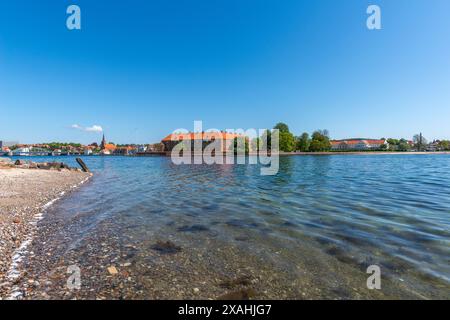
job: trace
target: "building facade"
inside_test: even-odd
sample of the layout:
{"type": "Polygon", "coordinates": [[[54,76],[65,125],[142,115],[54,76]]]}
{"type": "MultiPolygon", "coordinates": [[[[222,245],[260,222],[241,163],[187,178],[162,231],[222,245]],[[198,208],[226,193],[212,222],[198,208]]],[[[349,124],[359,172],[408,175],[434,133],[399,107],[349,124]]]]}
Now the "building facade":
{"type": "Polygon", "coordinates": [[[388,142],[384,139],[350,139],[346,140],[331,140],[331,149],[334,151],[362,151],[375,150],[379,150],[383,148],[388,148],[388,142]]]}
{"type": "Polygon", "coordinates": [[[243,138],[243,136],[238,134],[223,132],[201,132],[197,133],[189,133],[171,134],[166,137],[161,141],[164,146],[164,151],[168,152],[172,151],[174,147],[181,143],[191,143],[191,151],[194,152],[195,150],[195,146],[201,144],[202,148],[202,151],[210,144],[215,141],[220,141],[220,148],[223,153],[227,152],[231,150],[234,144],[235,138],[243,138]]]}

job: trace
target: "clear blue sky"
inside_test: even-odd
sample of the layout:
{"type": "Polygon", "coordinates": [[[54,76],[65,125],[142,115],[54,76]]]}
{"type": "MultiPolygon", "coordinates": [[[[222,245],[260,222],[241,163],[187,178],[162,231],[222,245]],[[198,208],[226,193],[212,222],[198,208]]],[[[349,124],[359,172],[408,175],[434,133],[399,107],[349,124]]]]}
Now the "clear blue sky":
{"type": "Polygon", "coordinates": [[[60,140],[87,143],[100,140],[102,134],[71,128],[74,123],[84,127],[102,125],[109,140],[117,143],[134,142],[141,143],[156,142],[176,128],[192,129],[194,120],[203,120],[205,128],[269,128],[279,121],[286,122],[296,135],[318,129],[329,129],[333,138],[360,137],[410,137],[421,130],[427,138],[450,138],[450,0],[339,0],[302,1],[298,0],[138,0],[117,1],[89,0],[29,0],[25,1],[0,1],[0,140],[18,140],[25,143],[60,140]],[[379,4],[382,9],[382,31],[369,31],[366,27],[366,9],[369,4],[379,4]],[[66,8],[71,4],[80,5],[82,12],[82,31],[69,31],[66,27],[66,8]]]}

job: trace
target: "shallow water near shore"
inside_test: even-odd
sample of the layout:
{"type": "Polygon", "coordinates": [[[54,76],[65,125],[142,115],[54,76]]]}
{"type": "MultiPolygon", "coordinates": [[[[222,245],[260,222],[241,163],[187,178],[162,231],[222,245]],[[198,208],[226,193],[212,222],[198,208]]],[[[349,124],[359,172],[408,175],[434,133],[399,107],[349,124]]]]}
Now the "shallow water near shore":
{"type": "MultiPolygon", "coordinates": [[[[21,284],[27,298],[95,298],[139,299],[216,298],[228,294],[255,298],[294,299],[323,298],[450,298],[450,155],[391,155],[369,156],[321,156],[281,157],[279,175],[261,177],[259,165],[174,165],[167,157],[86,157],[82,158],[95,174],[89,183],[75,193],[52,206],[42,221],[23,268],[28,272],[21,284]],[[382,276],[382,290],[368,290],[366,285],[368,265],[380,265],[382,276]],[[68,290],[67,285],[67,266],[76,265],[81,269],[81,290],[68,290]],[[168,242],[174,246],[168,250],[158,250],[158,244],[168,242]],[[107,271],[113,265],[118,273],[107,271]]],[[[33,161],[62,161],[75,166],[75,157],[34,157],[33,161]]]]}

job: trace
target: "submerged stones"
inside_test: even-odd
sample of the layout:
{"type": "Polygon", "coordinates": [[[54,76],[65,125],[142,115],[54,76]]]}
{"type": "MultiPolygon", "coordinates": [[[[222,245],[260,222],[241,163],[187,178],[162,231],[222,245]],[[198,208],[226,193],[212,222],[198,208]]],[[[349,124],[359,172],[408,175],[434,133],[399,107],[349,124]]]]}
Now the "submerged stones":
{"type": "Polygon", "coordinates": [[[244,289],[236,291],[230,292],[221,296],[218,297],[217,300],[248,300],[253,297],[256,296],[256,291],[250,288],[248,289],[244,289]]]}
{"type": "Polygon", "coordinates": [[[229,289],[239,286],[247,286],[251,284],[251,277],[249,276],[242,276],[235,279],[228,279],[220,283],[219,286],[229,289]]]}
{"type": "Polygon", "coordinates": [[[253,297],[257,295],[256,291],[250,287],[253,282],[251,276],[246,275],[242,275],[234,279],[227,279],[221,282],[219,285],[222,288],[230,290],[234,290],[222,295],[217,298],[219,300],[248,300],[253,297]]]}
{"type": "Polygon", "coordinates": [[[187,225],[177,228],[177,231],[180,232],[191,232],[189,233],[204,232],[209,231],[209,230],[206,226],[200,225],[194,225],[188,226],[190,225],[187,225]]]}
{"type": "Polygon", "coordinates": [[[346,251],[343,250],[338,247],[334,246],[332,246],[332,247],[325,250],[326,253],[334,257],[338,260],[343,263],[350,264],[355,264],[355,260],[351,257],[347,255],[346,251]]]}
{"type": "Polygon", "coordinates": [[[284,227],[297,227],[297,224],[294,223],[289,221],[284,221],[281,225],[284,227]]]}
{"type": "Polygon", "coordinates": [[[248,229],[255,229],[261,226],[260,225],[260,224],[256,222],[250,220],[236,219],[232,219],[228,221],[225,224],[231,227],[248,229]]]}
{"type": "Polygon", "coordinates": [[[244,242],[250,241],[250,237],[246,236],[239,236],[235,237],[236,242],[237,241],[244,242]]]}
{"type": "Polygon", "coordinates": [[[174,254],[179,252],[182,250],[181,247],[178,246],[173,243],[174,242],[169,241],[163,242],[165,241],[158,241],[150,248],[162,254],[174,254]]]}

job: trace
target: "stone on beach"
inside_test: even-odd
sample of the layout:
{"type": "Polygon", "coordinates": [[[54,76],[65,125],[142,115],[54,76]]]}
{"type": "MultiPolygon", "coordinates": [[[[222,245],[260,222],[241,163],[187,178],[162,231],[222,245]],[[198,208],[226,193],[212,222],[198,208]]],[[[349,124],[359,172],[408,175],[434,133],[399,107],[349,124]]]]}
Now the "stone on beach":
{"type": "Polygon", "coordinates": [[[116,267],[115,266],[111,266],[107,268],[108,272],[112,275],[117,275],[118,273],[118,271],[116,267]]]}
{"type": "Polygon", "coordinates": [[[37,164],[38,169],[44,169],[49,170],[54,169],[58,170],[59,169],[69,169],[71,168],[67,165],[63,163],[57,162],[52,162],[48,163],[37,164]]]}
{"type": "Polygon", "coordinates": [[[14,164],[17,166],[24,165],[26,164],[26,161],[22,160],[18,159],[20,160],[16,160],[14,164]]]}
{"type": "MultiPolygon", "coordinates": [[[[78,168],[72,168],[68,165],[62,162],[50,162],[36,163],[31,161],[27,161],[20,159],[19,159],[14,162],[14,166],[15,168],[26,169],[35,169],[52,170],[56,170],[60,171],[63,170],[78,171],[82,171],[78,168]]],[[[11,166],[12,162],[13,161],[0,161],[0,165],[6,166],[7,165],[11,166]]]]}

